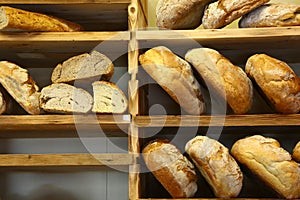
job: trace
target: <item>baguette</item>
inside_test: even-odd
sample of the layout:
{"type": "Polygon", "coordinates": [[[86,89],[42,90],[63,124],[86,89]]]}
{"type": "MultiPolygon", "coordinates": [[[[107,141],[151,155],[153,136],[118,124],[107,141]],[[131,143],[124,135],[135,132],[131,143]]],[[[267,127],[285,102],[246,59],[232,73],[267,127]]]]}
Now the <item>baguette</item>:
{"type": "Polygon", "coordinates": [[[144,54],[139,56],[139,60],[142,66],[149,75],[171,96],[186,112],[190,114],[197,115],[202,114],[205,110],[205,104],[201,94],[200,85],[194,77],[191,67],[186,61],[177,56],[173,53],[167,48],[162,46],[158,46],[149,50],[144,54]]]}
{"type": "Polygon", "coordinates": [[[251,80],[247,77],[246,73],[239,67],[234,65],[227,59],[215,50],[207,48],[196,48],[198,49],[193,49],[187,52],[185,56],[186,60],[191,63],[207,84],[210,89],[211,87],[215,93],[225,101],[226,101],[232,109],[234,113],[239,114],[243,114],[249,111],[251,107],[253,99],[253,91],[252,84],[251,80]]]}
{"type": "Polygon", "coordinates": [[[300,140],[296,145],[293,150],[293,154],[292,155],[293,159],[297,161],[298,162],[300,162],[300,140]]]}
{"type": "Polygon", "coordinates": [[[157,140],[152,142],[145,147],[142,152],[144,160],[148,168],[153,174],[156,178],[170,194],[174,198],[180,198],[193,197],[197,190],[197,177],[194,168],[193,164],[184,156],[181,153],[175,146],[166,141],[161,140],[157,140]]]}
{"type": "Polygon", "coordinates": [[[240,21],[239,22],[239,27],[242,28],[265,27],[273,27],[294,26],[299,26],[300,24],[300,5],[280,4],[267,4],[269,5],[264,5],[254,10],[242,17],[240,21]]]}
{"type": "Polygon", "coordinates": [[[245,70],[248,76],[254,80],[262,91],[266,97],[272,104],[278,112],[283,113],[298,113],[300,110],[300,80],[293,70],[284,62],[277,59],[271,57],[265,54],[257,54],[250,57],[247,61],[245,70]]]}
{"type": "Polygon", "coordinates": [[[300,198],[300,167],[296,162],[292,160],[291,155],[287,151],[280,147],[279,142],[274,139],[265,137],[258,135],[253,136],[238,140],[239,141],[235,142],[231,150],[232,155],[242,164],[243,164],[247,167],[255,174],[259,177],[268,185],[272,188],[278,193],[282,196],[289,199],[296,198],[300,198]]]}
{"type": "Polygon", "coordinates": [[[39,97],[41,93],[38,92],[39,88],[29,74],[28,70],[24,69],[17,65],[13,63],[6,61],[0,61],[0,83],[6,90],[21,106],[24,110],[30,114],[40,114],[39,97]]]}
{"type": "Polygon", "coordinates": [[[32,31],[37,31],[60,32],[67,32],[78,31],[83,30],[81,26],[75,23],[69,21],[46,15],[38,13],[23,10],[6,6],[0,6],[0,30],[9,28],[14,29],[18,29],[32,31]]]}

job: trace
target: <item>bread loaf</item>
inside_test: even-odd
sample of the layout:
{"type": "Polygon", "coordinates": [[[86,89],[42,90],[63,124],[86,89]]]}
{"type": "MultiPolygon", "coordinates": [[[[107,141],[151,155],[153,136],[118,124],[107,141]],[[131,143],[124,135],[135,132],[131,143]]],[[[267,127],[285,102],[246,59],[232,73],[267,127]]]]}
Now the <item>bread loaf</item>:
{"type": "Polygon", "coordinates": [[[205,112],[205,104],[201,94],[199,83],[197,81],[194,77],[191,67],[186,61],[177,56],[173,53],[167,48],[162,46],[158,46],[149,50],[138,58],[145,71],[167,92],[188,114],[198,115],[205,112]]]}
{"type": "Polygon", "coordinates": [[[265,54],[257,54],[252,56],[247,60],[246,67],[246,73],[255,81],[267,98],[274,106],[278,112],[283,113],[298,113],[300,110],[300,80],[293,70],[284,62],[277,59],[271,57],[265,54]]]}
{"type": "Polygon", "coordinates": [[[240,21],[239,22],[239,27],[243,28],[258,27],[272,27],[293,26],[299,26],[300,24],[300,5],[280,4],[267,4],[269,5],[264,5],[252,11],[246,15],[242,17],[240,21]]]}
{"type": "Polygon", "coordinates": [[[29,74],[28,71],[13,63],[6,61],[0,61],[0,83],[6,90],[22,107],[26,111],[30,114],[40,114],[39,98],[40,94],[38,91],[39,89],[38,87],[29,74]]]}
{"type": "Polygon", "coordinates": [[[221,28],[229,24],[240,17],[260,6],[270,1],[271,0],[219,0],[215,2],[210,4],[206,9],[202,20],[203,27],[206,29],[210,29],[221,28]]]}
{"type": "Polygon", "coordinates": [[[208,86],[208,87],[214,89],[210,93],[214,92],[225,101],[227,102],[232,109],[236,114],[243,114],[247,112],[251,108],[253,96],[253,92],[252,83],[243,70],[239,67],[234,65],[227,59],[215,50],[207,48],[198,48],[190,50],[186,53],[185,58],[188,62],[190,62],[201,76],[208,86]]]}
{"type": "Polygon", "coordinates": [[[114,72],[114,66],[109,58],[103,54],[93,50],[90,54],[86,53],[72,57],[68,59],[61,64],[58,64],[54,69],[52,74],[51,79],[53,83],[66,83],[73,82],[76,80],[85,80],[91,83],[101,78],[105,80],[109,80],[114,72]]]}
{"type": "Polygon", "coordinates": [[[228,149],[216,140],[209,138],[205,136],[196,136],[185,145],[185,150],[189,155],[192,160],[211,187],[216,197],[227,198],[234,197],[238,196],[241,190],[242,186],[243,176],[239,167],[237,163],[229,153],[228,149]]]}
{"type": "Polygon", "coordinates": [[[65,32],[78,31],[83,30],[81,26],[75,23],[69,21],[46,15],[38,13],[23,10],[6,6],[0,6],[0,29],[6,29],[8,28],[25,30],[32,31],[37,31],[60,32],[65,32]]]}
{"type": "Polygon", "coordinates": [[[92,110],[93,112],[100,113],[124,113],[126,110],[128,106],[128,102],[126,97],[122,90],[116,85],[113,83],[108,82],[104,81],[97,81],[92,84],[93,88],[94,100],[94,104],[92,110]]]}
{"type": "Polygon", "coordinates": [[[159,28],[172,29],[192,29],[200,26],[205,7],[206,5],[215,0],[196,0],[192,1],[188,0],[159,0],[156,9],[156,13],[157,25],[159,28]]]}
{"type": "Polygon", "coordinates": [[[292,160],[291,155],[287,151],[280,147],[279,142],[274,139],[265,137],[258,135],[253,136],[238,140],[233,146],[231,150],[232,155],[241,163],[243,164],[264,181],[268,185],[281,195],[286,198],[292,199],[293,198],[300,198],[300,167],[296,162],[292,160]]]}
{"type": "Polygon", "coordinates": [[[293,150],[293,155],[292,155],[295,161],[296,160],[298,162],[300,162],[300,140],[296,145],[293,150]]]}
{"type": "Polygon", "coordinates": [[[2,114],[6,111],[7,105],[3,95],[0,90],[0,114],[2,114]]]}
{"type": "Polygon", "coordinates": [[[62,83],[53,84],[45,87],[41,90],[40,101],[40,107],[44,110],[48,112],[55,113],[86,113],[90,111],[92,107],[93,103],[93,99],[91,95],[86,91],[80,88],[75,87],[67,84],[62,83]]]}
{"type": "Polygon", "coordinates": [[[197,177],[194,168],[193,164],[184,156],[181,153],[175,146],[171,144],[167,141],[158,140],[152,142],[145,147],[142,152],[144,160],[148,168],[153,174],[156,178],[170,194],[174,198],[180,198],[193,197],[197,190],[197,177]]]}

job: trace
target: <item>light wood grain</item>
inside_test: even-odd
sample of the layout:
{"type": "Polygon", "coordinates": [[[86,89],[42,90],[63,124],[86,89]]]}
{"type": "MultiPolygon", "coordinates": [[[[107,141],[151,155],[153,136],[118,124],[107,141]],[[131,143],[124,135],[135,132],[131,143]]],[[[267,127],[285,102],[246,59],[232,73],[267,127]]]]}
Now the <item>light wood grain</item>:
{"type": "Polygon", "coordinates": [[[231,126],[235,127],[242,126],[300,126],[300,115],[298,114],[285,115],[275,114],[261,114],[257,115],[253,114],[254,115],[239,115],[217,116],[150,116],[152,117],[146,116],[137,116],[133,118],[133,122],[139,127],[174,127],[185,126],[190,127],[201,126],[205,127],[210,126],[231,126]]]}
{"type": "Polygon", "coordinates": [[[133,160],[132,155],[128,154],[0,154],[0,167],[48,167],[71,166],[99,166],[108,165],[106,166],[128,165],[132,164],[133,160]]]}

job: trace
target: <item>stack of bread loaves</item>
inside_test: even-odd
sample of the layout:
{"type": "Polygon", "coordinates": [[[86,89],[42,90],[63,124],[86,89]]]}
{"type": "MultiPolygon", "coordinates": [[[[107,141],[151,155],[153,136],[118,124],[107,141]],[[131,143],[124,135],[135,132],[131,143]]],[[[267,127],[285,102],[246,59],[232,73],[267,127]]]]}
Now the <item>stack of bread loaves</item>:
{"type": "Polygon", "coordinates": [[[266,4],[271,0],[220,0],[216,1],[212,0],[196,0],[192,1],[186,0],[159,0],[156,9],[157,26],[160,28],[171,29],[192,29],[196,28],[202,24],[205,29],[215,29],[224,27],[240,17],[242,17],[239,23],[240,27],[257,27],[292,26],[300,25],[300,6],[296,5],[282,4],[266,4]]]}

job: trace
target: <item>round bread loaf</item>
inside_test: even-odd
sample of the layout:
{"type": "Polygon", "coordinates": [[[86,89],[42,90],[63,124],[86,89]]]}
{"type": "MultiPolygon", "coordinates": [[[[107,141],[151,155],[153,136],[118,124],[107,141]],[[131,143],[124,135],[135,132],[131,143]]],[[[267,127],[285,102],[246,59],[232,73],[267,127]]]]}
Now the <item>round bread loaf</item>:
{"type": "Polygon", "coordinates": [[[250,57],[247,61],[245,70],[248,76],[254,80],[260,88],[267,98],[272,104],[278,112],[283,113],[298,113],[300,110],[300,80],[293,70],[284,62],[277,59],[271,57],[265,54],[257,54],[250,57]]]}
{"type": "Polygon", "coordinates": [[[160,140],[156,140],[147,145],[142,151],[144,160],[149,170],[153,173],[156,178],[164,187],[170,194],[174,198],[178,198],[193,197],[197,190],[197,177],[194,168],[193,164],[184,156],[181,153],[175,146],[171,144],[167,141],[160,140]]]}
{"type": "Polygon", "coordinates": [[[292,154],[293,159],[297,161],[298,162],[300,162],[300,140],[296,145],[293,150],[293,156],[292,154]]]}
{"type": "Polygon", "coordinates": [[[239,195],[242,187],[243,176],[239,167],[237,163],[229,153],[228,149],[216,140],[209,138],[205,136],[197,136],[191,140],[186,144],[185,149],[201,173],[209,184],[213,190],[215,196],[225,198],[235,197],[239,195]]]}

